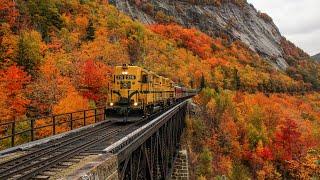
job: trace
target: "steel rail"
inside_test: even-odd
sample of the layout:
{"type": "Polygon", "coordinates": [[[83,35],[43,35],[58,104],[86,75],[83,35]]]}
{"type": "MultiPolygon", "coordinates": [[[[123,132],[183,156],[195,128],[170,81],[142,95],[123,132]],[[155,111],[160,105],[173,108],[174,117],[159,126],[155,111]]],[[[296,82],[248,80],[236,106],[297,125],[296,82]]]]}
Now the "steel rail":
{"type": "MultiPolygon", "coordinates": [[[[13,167],[21,166],[22,167],[12,171],[7,171],[1,174],[0,175],[0,179],[6,179],[14,177],[16,179],[28,179],[33,177],[39,174],[49,168],[63,161],[72,156],[82,152],[92,147],[100,141],[110,140],[117,134],[141,123],[141,121],[137,122],[124,127],[122,126],[110,126],[109,132],[113,127],[114,129],[106,135],[103,135],[96,133],[94,138],[86,136],[81,137],[79,140],[83,138],[88,138],[86,142],[77,145],[68,149],[68,145],[63,146],[60,148],[66,148],[65,151],[59,152],[50,156],[46,158],[45,157],[33,159],[35,161],[29,161],[28,164],[24,162],[22,166],[18,164],[13,167]]],[[[97,129],[91,129],[91,131],[95,131],[97,129]]],[[[100,130],[104,130],[108,128],[103,128],[100,130]]],[[[72,145],[72,143],[67,144],[72,145]]],[[[74,143],[77,141],[72,142],[74,143]]]]}
{"type": "Polygon", "coordinates": [[[95,134],[107,128],[112,126],[114,123],[108,122],[102,126],[89,131],[85,133],[81,133],[75,136],[67,137],[62,141],[56,142],[55,143],[48,146],[46,146],[37,150],[14,159],[4,162],[0,164],[0,169],[2,169],[0,172],[0,179],[2,174],[15,168],[18,166],[28,163],[33,160],[40,158],[45,155],[60,149],[68,145],[77,141],[82,138],[91,134],[95,134]]]}
{"type": "Polygon", "coordinates": [[[93,140],[86,143],[85,143],[79,147],[77,147],[73,148],[65,153],[61,153],[61,156],[55,157],[51,157],[49,161],[51,160],[51,162],[48,162],[48,160],[43,161],[43,163],[36,163],[42,165],[38,168],[30,171],[18,178],[22,180],[31,178],[42,172],[51,167],[62,161],[67,158],[71,157],[71,156],[86,150],[93,146],[100,141],[107,140],[105,139],[109,140],[113,138],[116,134],[128,129],[142,122],[143,121],[138,121],[132,124],[131,124],[124,129],[120,126],[117,126],[117,130],[116,128],[113,133],[110,133],[106,135],[100,136],[96,139],[93,139],[93,140]]]}
{"type": "MultiPolygon", "coordinates": [[[[79,153],[89,147],[107,137],[109,137],[114,134],[118,132],[118,130],[116,129],[103,136],[99,136],[88,142],[82,144],[73,148],[70,149],[72,150],[67,150],[50,157],[48,159],[42,160],[33,164],[30,164],[5,175],[4,174],[4,178],[8,178],[20,172],[22,172],[20,177],[16,178],[19,179],[29,179],[35,176],[44,170],[49,168],[66,159],[70,157],[75,154],[79,153]]],[[[3,176],[0,177],[1,178],[3,178],[3,176]]]]}

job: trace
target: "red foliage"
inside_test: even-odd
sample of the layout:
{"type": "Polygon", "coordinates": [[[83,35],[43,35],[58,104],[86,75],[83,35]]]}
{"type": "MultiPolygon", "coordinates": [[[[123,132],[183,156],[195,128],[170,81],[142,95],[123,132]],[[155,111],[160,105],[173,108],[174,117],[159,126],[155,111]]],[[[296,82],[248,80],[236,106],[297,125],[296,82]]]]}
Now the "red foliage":
{"type": "Polygon", "coordinates": [[[209,58],[211,53],[212,53],[212,49],[211,47],[213,43],[213,40],[207,35],[194,29],[187,29],[177,25],[172,24],[170,25],[152,25],[148,27],[153,31],[166,37],[174,40],[184,47],[185,47],[190,50],[197,55],[204,59],[209,58]]]}
{"type": "Polygon", "coordinates": [[[273,158],[273,154],[271,150],[269,149],[271,148],[265,147],[263,148],[258,153],[258,155],[265,160],[272,160],[273,158]]]}
{"type": "Polygon", "coordinates": [[[308,57],[310,56],[301,49],[297,47],[291,42],[286,39],[287,38],[282,37],[281,42],[282,49],[283,49],[285,54],[290,57],[292,57],[296,59],[299,59],[308,57]]]}
{"type": "Polygon", "coordinates": [[[285,160],[292,160],[293,158],[297,158],[301,151],[302,145],[302,143],[300,139],[301,134],[298,130],[298,126],[296,122],[295,121],[291,119],[287,119],[277,132],[276,131],[275,138],[275,144],[274,146],[277,153],[280,159],[285,160]]]}
{"type": "Polygon", "coordinates": [[[0,24],[2,21],[6,22],[12,26],[15,22],[18,15],[18,10],[16,8],[16,3],[12,0],[0,0],[0,20],[1,18],[0,24]]]}
{"type": "Polygon", "coordinates": [[[86,61],[80,66],[80,70],[79,85],[84,97],[96,101],[103,99],[106,97],[106,93],[103,93],[103,88],[107,89],[108,87],[109,77],[111,73],[111,69],[109,67],[102,63],[96,62],[90,59],[86,61]]]}
{"type": "MultiPolygon", "coordinates": [[[[24,91],[24,86],[31,80],[30,76],[20,68],[15,65],[13,65],[4,70],[0,70],[0,88],[2,92],[1,103],[5,105],[5,106],[0,107],[1,108],[5,108],[7,112],[9,117],[7,118],[13,118],[24,114],[26,110],[26,107],[29,102],[23,95],[24,91]]],[[[0,112],[2,111],[1,109],[0,112]]]]}

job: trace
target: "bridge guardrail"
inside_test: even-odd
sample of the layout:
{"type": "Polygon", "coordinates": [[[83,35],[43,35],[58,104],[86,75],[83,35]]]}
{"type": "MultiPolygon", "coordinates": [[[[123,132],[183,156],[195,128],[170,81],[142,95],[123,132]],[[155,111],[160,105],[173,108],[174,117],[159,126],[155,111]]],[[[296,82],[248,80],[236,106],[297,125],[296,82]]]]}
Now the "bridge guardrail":
{"type": "Polygon", "coordinates": [[[41,139],[49,136],[58,134],[81,127],[91,124],[99,122],[105,120],[106,112],[104,107],[100,107],[98,108],[90,109],[61,114],[47,116],[34,118],[30,118],[23,120],[0,123],[0,150],[8,148],[13,147],[18,144],[22,144],[28,142],[41,139]]]}

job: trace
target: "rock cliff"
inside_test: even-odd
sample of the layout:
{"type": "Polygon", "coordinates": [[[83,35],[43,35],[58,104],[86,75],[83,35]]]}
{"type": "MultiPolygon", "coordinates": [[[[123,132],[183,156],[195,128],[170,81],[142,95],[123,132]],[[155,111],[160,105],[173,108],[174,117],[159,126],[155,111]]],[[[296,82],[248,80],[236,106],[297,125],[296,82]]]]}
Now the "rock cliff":
{"type": "Polygon", "coordinates": [[[312,55],[312,59],[317,60],[315,61],[320,61],[320,53],[318,54],[317,54],[313,56],[312,55]]]}
{"type": "Polygon", "coordinates": [[[286,55],[282,47],[282,40],[283,38],[278,29],[269,16],[256,10],[253,5],[249,4],[244,0],[218,0],[212,1],[178,0],[130,0],[110,0],[110,3],[115,5],[117,8],[133,18],[147,24],[162,22],[173,22],[178,23],[186,27],[195,27],[208,34],[215,37],[227,37],[230,41],[239,40],[246,44],[250,49],[258,53],[277,69],[285,70],[288,66],[286,59],[286,55]]]}

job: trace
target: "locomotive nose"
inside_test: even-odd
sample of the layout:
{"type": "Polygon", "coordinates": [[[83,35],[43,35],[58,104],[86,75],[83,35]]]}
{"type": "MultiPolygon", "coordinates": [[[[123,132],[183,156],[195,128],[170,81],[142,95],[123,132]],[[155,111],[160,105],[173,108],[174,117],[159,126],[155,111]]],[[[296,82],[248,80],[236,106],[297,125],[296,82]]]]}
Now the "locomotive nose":
{"type": "Polygon", "coordinates": [[[120,105],[129,105],[129,102],[128,98],[125,97],[121,97],[118,103],[120,105]]]}

